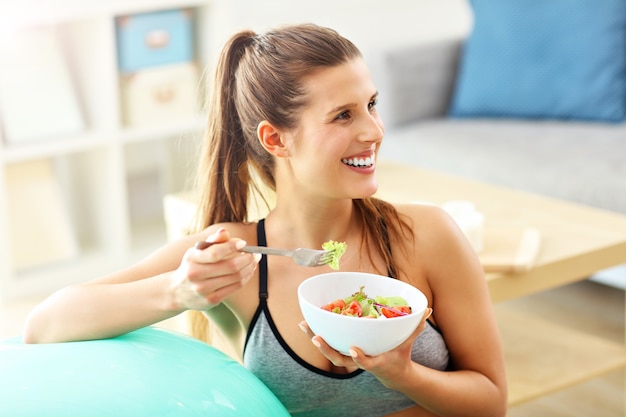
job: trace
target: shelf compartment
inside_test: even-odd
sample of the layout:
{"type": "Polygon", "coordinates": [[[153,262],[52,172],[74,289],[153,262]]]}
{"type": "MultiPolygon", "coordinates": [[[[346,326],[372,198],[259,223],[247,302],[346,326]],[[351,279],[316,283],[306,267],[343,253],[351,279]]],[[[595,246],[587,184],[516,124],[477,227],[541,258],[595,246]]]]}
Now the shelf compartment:
{"type": "Polygon", "coordinates": [[[160,140],[147,142],[131,142],[124,145],[124,162],[126,175],[128,210],[131,232],[131,245],[136,248],[154,249],[166,242],[164,207],[164,197],[168,194],[180,191],[188,187],[195,167],[194,161],[197,154],[197,142],[190,137],[177,136],[160,140]]]}
{"type": "Polygon", "coordinates": [[[56,158],[59,175],[70,204],[73,222],[78,235],[81,247],[94,247],[114,257],[119,257],[128,250],[129,230],[129,223],[126,212],[127,202],[123,158],[121,150],[116,146],[104,146],[56,158]]]}
{"type": "Polygon", "coordinates": [[[626,363],[626,351],[624,346],[590,334],[566,328],[528,314],[513,311],[505,306],[496,306],[496,316],[503,341],[509,388],[509,406],[514,406],[583,382],[624,367],[626,363]]]}
{"type": "Polygon", "coordinates": [[[65,44],[60,35],[60,25],[44,25],[17,29],[8,42],[4,40],[0,41],[0,54],[4,62],[0,68],[0,102],[2,102],[2,115],[5,140],[8,144],[18,144],[45,139],[49,136],[56,136],[81,132],[85,129],[85,123],[78,93],[74,84],[75,74],[69,64],[65,44]]]}
{"type": "Polygon", "coordinates": [[[74,259],[78,256],[79,250],[77,238],[68,210],[68,203],[61,188],[58,177],[55,173],[53,161],[45,158],[22,163],[7,165],[5,169],[7,190],[8,224],[11,246],[11,263],[15,269],[27,269],[56,262],[74,259]]]}

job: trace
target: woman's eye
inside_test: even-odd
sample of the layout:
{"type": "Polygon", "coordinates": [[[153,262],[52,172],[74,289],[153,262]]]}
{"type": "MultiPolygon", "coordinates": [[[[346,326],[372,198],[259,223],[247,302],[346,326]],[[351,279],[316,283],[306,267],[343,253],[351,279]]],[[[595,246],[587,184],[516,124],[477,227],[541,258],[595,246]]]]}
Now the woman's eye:
{"type": "Polygon", "coordinates": [[[370,103],[368,105],[368,109],[370,110],[374,109],[377,106],[378,100],[377,98],[370,101],[370,103]]]}
{"type": "Polygon", "coordinates": [[[336,118],[338,120],[346,120],[350,118],[350,112],[346,110],[346,111],[343,112],[339,114],[336,118]]]}

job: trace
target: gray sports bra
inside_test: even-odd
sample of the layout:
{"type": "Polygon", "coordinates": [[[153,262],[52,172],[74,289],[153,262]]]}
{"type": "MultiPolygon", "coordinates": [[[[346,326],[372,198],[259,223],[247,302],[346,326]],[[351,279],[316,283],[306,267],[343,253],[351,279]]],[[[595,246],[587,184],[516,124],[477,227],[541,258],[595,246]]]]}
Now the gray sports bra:
{"type": "MultiPolygon", "coordinates": [[[[265,255],[259,263],[260,282],[259,287],[259,304],[251,322],[245,342],[243,360],[245,366],[266,384],[287,409],[292,416],[322,416],[326,417],[355,415],[382,416],[411,407],[416,404],[403,394],[386,388],[369,372],[359,370],[346,374],[333,373],[315,367],[300,358],[287,344],[276,328],[267,305],[267,260],[265,255]]],[[[433,369],[446,370],[449,363],[448,351],[442,336],[430,322],[415,341],[412,350],[412,360],[433,369]]],[[[266,246],[264,223],[262,219],[258,225],[258,246],[266,246]]]]}

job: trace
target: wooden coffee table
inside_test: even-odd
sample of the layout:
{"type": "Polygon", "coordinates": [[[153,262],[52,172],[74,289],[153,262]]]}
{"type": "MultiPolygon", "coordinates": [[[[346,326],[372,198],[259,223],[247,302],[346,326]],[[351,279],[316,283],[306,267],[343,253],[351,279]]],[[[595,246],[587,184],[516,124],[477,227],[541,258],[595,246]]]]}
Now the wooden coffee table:
{"type": "MultiPolygon", "coordinates": [[[[399,164],[383,162],[378,165],[379,190],[377,195],[391,202],[427,202],[439,205],[447,201],[461,199],[471,201],[485,216],[485,229],[511,229],[536,228],[541,234],[541,245],[535,263],[530,269],[509,273],[485,273],[493,303],[514,299],[585,279],[599,270],[626,263],[626,216],[581,205],[399,164]]],[[[509,405],[518,404],[626,366],[626,350],[624,344],[616,344],[592,335],[563,328],[551,322],[549,316],[541,320],[500,307],[496,304],[495,308],[504,344],[509,384],[509,405]]]]}

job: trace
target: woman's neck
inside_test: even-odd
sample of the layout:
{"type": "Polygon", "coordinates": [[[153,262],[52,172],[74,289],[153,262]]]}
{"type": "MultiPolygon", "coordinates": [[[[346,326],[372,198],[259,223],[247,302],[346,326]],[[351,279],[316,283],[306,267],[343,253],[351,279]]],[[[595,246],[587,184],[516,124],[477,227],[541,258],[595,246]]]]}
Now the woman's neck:
{"type": "Polygon", "coordinates": [[[332,240],[345,242],[351,240],[353,241],[360,236],[358,221],[354,216],[354,209],[352,200],[347,199],[322,202],[318,199],[310,199],[302,196],[283,200],[277,198],[275,208],[267,215],[266,228],[269,239],[275,240],[279,244],[287,245],[291,247],[298,246],[305,246],[313,248],[321,247],[322,243],[332,240]]]}

